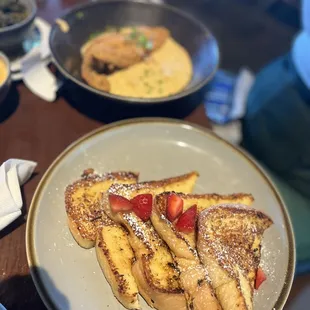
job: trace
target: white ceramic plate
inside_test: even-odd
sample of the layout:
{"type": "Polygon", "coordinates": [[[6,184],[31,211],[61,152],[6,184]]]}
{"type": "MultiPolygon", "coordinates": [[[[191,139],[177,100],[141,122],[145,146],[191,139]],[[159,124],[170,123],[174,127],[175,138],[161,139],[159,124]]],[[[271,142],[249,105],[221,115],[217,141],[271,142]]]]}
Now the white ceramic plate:
{"type": "MultiPolygon", "coordinates": [[[[27,253],[32,275],[37,288],[47,307],[51,309],[105,309],[114,310],[123,308],[114,297],[99,267],[94,250],[84,250],[76,244],[67,227],[64,200],[64,190],[67,185],[77,179],[85,168],[93,167],[99,172],[125,170],[139,171],[142,180],[151,180],[169,177],[196,170],[201,174],[195,189],[196,193],[210,193],[215,192],[224,194],[238,192],[252,193],[255,198],[255,207],[267,213],[275,223],[264,235],[262,254],[262,266],[268,275],[268,279],[255,294],[254,303],[254,310],[267,309],[282,309],[291,287],[295,265],[295,249],[292,228],[285,206],[271,182],[253,160],[244,153],[205,129],[184,122],[164,119],[137,119],[116,123],[99,129],[81,138],[66,149],[53,163],[43,177],[35,193],[29,214],[27,226],[27,253]]],[[[150,309],[143,301],[143,309],[150,309]]]]}

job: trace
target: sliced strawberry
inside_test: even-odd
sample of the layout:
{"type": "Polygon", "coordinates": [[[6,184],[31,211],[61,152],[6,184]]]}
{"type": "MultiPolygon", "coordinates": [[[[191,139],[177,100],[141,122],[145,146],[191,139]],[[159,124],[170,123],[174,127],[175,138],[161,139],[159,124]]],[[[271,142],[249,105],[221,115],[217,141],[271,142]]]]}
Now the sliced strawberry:
{"type": "Polygon", "coordinates": [[[189,233],[194,231],[196,222],[197,209],[197,205],[194,205],[191,207],[182,214],[179,218],[175,226],[180,232],[189,233]]]}
{"type": "Polygon", "coordinates": [[[152,194],[142,194],[138,195],[130,200],[133,205],[133,210],[138,217],[144,221],[147,221],[150,217],[152,212],[152,208],[153,200],[152,194]]]}
{"type": "Polygon", "coordinates": [[[110,194],[109,197],[109,201],[111,209],[115,213],[123,211],[130,211],[133,209],[133,205],[129,200],[124,197],[118,195],[112,194],[110,194]]]}
{"type": "Polygon", "coordinates": [[[172,222],[176,219],[182,214],[183,210],[183,199],[177,195],[175,194],[170,194],[167,199],[167,205],[166,216],[168,220],[172,222]]]}
{"type": "Polygon", "coordinates": [[[255,289],[258,290],[261,285],[267,278],[263,270],[259,267],[257,271],[255,285],[255,289]]]}

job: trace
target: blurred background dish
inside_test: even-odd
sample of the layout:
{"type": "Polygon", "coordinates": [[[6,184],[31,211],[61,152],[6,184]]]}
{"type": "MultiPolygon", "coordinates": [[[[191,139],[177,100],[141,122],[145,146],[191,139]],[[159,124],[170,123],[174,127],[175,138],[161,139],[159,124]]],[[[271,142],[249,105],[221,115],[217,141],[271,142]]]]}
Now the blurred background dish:
{"type": "Polygon", "coordinates": [[[10,64],[8,59],[4,54],[0,52],[0,105],[5,98],[9,90],[11,85],[11,81],[10,64]]]}
{"type": "Polygon", "coordinates": [[[169,29],[159,26],[154,27],[140,25],[135,26],[116,28],[108,28],[101,33],[97,34],[86,42],[82,47],[81,52],[83,60],[81,68],[81,74],[83,79],[89,85],[97,89],[117,95],[121,96],[137,98],[154,98],[167,97],[178,93],[185,89],[192,77],[192,64],[190,56],[184,47],[174,40],[170,33],[169,29]]]}
{"type": "Polygon", "coordinates": [[[4,51],[9,54],[9,52],[17,48],[21,45],[25,38],[32,29],[33,26],[33,22],[37,12],[37,8],[35,0],[2,0],[0,3],[0,50],[4,51]]]}
{"type": "Polygon", "coordinates": [[[180,10],[165,4],[154,4],[119,0],[117,1],[109,1],[90,3],[75,8],[65,15],[56,21],[52,28],[50,38],[50,47],[53,60],[60,71],[64,76],[76,85],[90,93],[94,94],[106,100],[101,104],[111,101],[124,104],[151,106],[186,99],[187,103],[191,101],[189,97],[202,89],[213,76],[218,68],[219,60],[219,53],[217,41],[208,29],[201,22],[180,10]],[[131,26],[138,26],[136,25],[159,26],[165,27],[171,32],[171,36],[181,45],[184,47],[189,54],[193,65],[193,73],[192,78],[188,85],[181,91],[173,95],[160,98],[140,98],[121,96],[99,90],[88,85],[81,77],[81,67],[82,59],[80,51],[82,46],[95,34],[103,31],[110,26],[116,27],[131,26]]]}

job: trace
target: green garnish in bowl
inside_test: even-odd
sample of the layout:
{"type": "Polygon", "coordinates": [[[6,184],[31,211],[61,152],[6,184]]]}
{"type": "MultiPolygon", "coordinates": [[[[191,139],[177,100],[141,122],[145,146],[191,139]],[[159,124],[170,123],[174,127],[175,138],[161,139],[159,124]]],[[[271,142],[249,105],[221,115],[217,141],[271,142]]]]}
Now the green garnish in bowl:
{"type": "Polygon", "coordinates": [[[100,35],[101,33],[102,35],[102,31],[98,31],[91,33],[89,36],[89,40],[93,39],[100,35]]]}
{"type": "Polygon", "coordinates": [[[84,13],[80,11],[76,13],[76,18],[79,19],[83,19],[84,17],[84,13]]]}

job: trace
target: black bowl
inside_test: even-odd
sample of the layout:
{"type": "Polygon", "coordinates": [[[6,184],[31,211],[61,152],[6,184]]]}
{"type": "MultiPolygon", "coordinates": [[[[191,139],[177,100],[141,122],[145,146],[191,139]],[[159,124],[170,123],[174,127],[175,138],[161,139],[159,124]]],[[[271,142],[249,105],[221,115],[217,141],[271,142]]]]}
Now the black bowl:
{"type": "Polygon", "coordinates": [[[23,20],[13,25],[6,27],[0,28],[0,50],[5,51],[8,55],[14,50],[19,48],[27,36],[33,29],[33,23],[37,13],[37,8],[35,0],[20,0],[21,3],[26,6],[30,14],[23,20]]]}
{"type": "Polygon", "coordinates": [[[137,104],[146,106],[157,105],[163,103],[174,102],[185,98],[201,89],[213,76],[217,69],[219,62],[219,53],[217,41],[204,24],[200,22],[195,18],[174,7],[163,4],[155,4],[140,2],[115,0],[101,2],[89,3],[75,8],[60,18],[68,23],[70,31],[64,33],[57,24],[53,25],[50,36],[50,46],[53,59],[60,72],[67,78],[87,91],[105,98],[106,100],[126,104],[137,104]],[[191,56],[194,70],[192,79],[189,85],[182,91],[174,95],[167,97],[153,99],[137,98],[120,96],[98,90],[86,84],[82,79],[80,73],[81,60],[80,51],[81,46],[87,41],[92,33],[103,31],[108,26],[127,26],[140,25],[143,24],[153,26],[159,25],[167,28],[171,31],[172,35],[180,44],[184,46],[191,56]]]}

